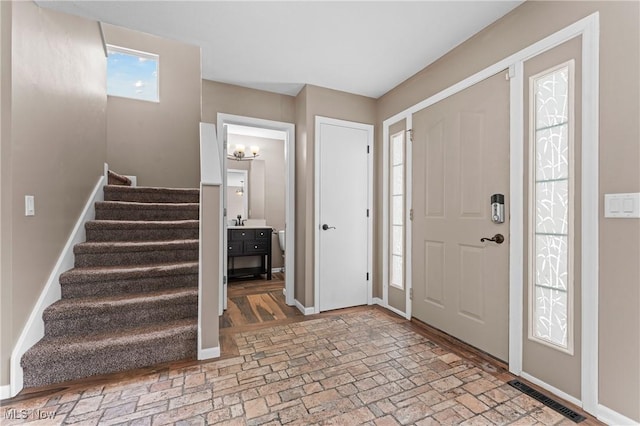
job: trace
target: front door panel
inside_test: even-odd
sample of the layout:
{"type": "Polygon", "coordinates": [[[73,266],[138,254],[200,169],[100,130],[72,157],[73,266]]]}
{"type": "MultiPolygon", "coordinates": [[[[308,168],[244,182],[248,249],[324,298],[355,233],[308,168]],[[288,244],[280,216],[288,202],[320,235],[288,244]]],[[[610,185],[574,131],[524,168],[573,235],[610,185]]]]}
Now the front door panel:
{"type": "Polygon", "coordinates": [[[412,193],[413,207],[412,257],[413,317],[446,332],[502,360],[508,361],[508,210],[504,223],[496,224],[491,221],[491,194],[509,194],[509,85],[504,71],[465,90],[414,114],[413,119],[412,193]],[[479,241],[484,237],[491,237],[500,232],[506,240],[501,244],[479,241]]]}

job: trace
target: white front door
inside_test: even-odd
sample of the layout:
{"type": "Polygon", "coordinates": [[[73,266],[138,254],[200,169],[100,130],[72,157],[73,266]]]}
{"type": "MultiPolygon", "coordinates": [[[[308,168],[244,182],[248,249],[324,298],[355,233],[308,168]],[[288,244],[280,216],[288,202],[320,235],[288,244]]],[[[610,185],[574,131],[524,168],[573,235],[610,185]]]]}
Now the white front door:
{"type": "Polygon", "coordinates": [[[316,295],[315,305],[316,311],[322,311],[366,304],[369,300],[370,274],[370,254],[371,228],[370,223],[371,199],[370,148],[373,136],[373,126],[320,117],[316,117],[316,169],[317,189],[316,224],[317,228],[316,295]]]}

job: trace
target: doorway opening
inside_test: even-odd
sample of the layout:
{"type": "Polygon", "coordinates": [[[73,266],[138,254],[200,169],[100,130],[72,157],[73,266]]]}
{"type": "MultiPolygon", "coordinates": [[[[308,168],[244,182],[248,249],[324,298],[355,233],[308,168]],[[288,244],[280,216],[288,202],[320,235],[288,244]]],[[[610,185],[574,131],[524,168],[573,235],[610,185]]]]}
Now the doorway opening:
{"type": "Polygon", "coordinates": [[[283,319],[296,314],[294,306],[294,255],[295,250],[294,231],[294,124],[218,113],[218,134],[222,135],[219,148],[223,162],[223,188],[224,228],[223,281],[220,291],[220,302],[221,328],[237,326],[283,319]]]}

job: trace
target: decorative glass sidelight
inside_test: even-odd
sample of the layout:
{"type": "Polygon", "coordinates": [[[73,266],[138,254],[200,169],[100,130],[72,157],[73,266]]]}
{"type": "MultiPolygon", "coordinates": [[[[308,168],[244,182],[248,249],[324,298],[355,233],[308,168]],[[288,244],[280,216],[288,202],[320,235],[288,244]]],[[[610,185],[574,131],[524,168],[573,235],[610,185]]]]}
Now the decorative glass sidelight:
{"type": "Polygon", "coordinates": [[[573,119],[572,115],[573,103],[573,60],[530,78],[531,139],[529,173],[530,213],[529,239],[530,243],[529,262],[529,296],[530,304],[529,337],[568,352],[572,352],[572,323],[573,273],[572,269],[573,231],[573,119]]]}
{"type": "Polygon", "coordinates": [[[391,228],[390,237],[390,285],[400,289],[404,289],[404,257],[403,253],[404,243],[404,211],[405,197],[404,193],[405,167],[405,158],[404,131],[391,136],[390,151],[390,193],[391,197],[390,210],[390,224],[391,228]]]}

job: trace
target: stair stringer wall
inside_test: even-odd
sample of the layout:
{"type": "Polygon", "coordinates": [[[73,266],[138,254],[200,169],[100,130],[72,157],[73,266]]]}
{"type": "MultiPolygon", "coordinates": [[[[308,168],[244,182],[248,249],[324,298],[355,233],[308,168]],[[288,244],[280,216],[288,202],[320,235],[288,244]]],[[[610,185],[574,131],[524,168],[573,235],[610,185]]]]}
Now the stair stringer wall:
{"type": "Polygon", "coordinates": [[[91,193],[64,247],[61,252],[53,269],[21,333],[11,354],[10,375],[10,392],[12,397],[18,394],[23,388],[23,370],[20,364],[21,359],[25,352],[44,337],[44,327],[43,312],[47,307],[61,299],[61,287],[59,282],[60,274],[74,267],[74,246],[86,240],[85,222],[95,219],[95,202],[104,201],[104,193],[102,189],[106,183],[105,176],[100,176],[91,193]]]}

